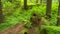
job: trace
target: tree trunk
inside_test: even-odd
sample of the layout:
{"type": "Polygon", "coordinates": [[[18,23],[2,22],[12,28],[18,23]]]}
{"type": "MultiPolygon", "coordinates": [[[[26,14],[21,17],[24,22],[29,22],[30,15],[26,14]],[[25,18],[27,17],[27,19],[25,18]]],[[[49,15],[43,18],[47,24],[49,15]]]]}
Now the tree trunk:
{"type": "Polygon", "coordinates": [[[40,5],[42,5],[42,0],[40,0],[40,5]]]}
{"type": "MultiPolygon", "coordinates": [[[[60,18],[59,17],[57,18],[57,22],[56,26],[60,25],[60,18]]],[[[58,16],[59,16],[60,16],[60,0],[59,0],[59,4],[58,11],[58,16]]]]}
{"type": "Polygon", "coordinates": [[[2,4],[1,0],[0,1],[0,23],[4,22],[3,21],[3,17],[2,10],[2,4]]]}
{"type": "Polygon", "coordinates": [[[47,5],[46,10],[46,14],[48,18],[51,18],[51,14],[50,16],[51,12],[52,2],[52,0],[47,0],[47,5]]]}
{"type": "Polygon", "coordinates": [[[10,2],[12,2],[12,0],[7,0],[10,2]]]}
{"type": "Polygon", "coordinates": [[[27,0],[24,0],[24,9],[27,10],[27,0]]]}
{"type": "Polygon", "coordinates": [[[36,5],[38,5],[38,1],[40,0],[36,0],[36,5]]]}
{"type": "Polygon", "coordinates": [[[36,3],[38,3],[38,0],[36,0],[36,3]]]}

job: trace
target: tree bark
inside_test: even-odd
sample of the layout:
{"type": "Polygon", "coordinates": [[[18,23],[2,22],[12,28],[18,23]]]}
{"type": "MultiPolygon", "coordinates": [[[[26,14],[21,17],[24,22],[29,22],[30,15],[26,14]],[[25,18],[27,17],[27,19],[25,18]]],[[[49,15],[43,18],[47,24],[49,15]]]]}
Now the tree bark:
{"type": "Polygon", "coordinates": [[[4,22],[3,21],[3,17],[2,8],[2,4],[1,0],[0,1],[0,23],[4,22]]]}
{"type": "Polygon", "coordinates": [[[40,0],[40,5],[42,5],[42,0],[40,0]]]}
{"type": "Polygon", "coordinates": [[[24,0],[24,9],[27,10],[27,0],[24,0]]]}
{"type": "Polygon", "coordinates": [[[51,14],[50,16],[51,12],[52,2],[52,0],[47,0],[47,5],[46,10],[46,14],[48,18],[51,18],[51,14]]]}
{"type": "Polygon", "coordinates": [[[36,3],[38,3],[38,0],[36,0],[36,3]]]}
{"type": "Polygon", "coordinates": [[[12,2],[12,0],[7,0],[10,2],[12,2]]]}
{"type": "MultiPolygon", "coordinates": [[[[60,18],[59,17],[57,18],[57,22],[56,26],[60,25],[60,18]]],[[[59,16],[60,16],[60,0],[59,1],[58,12],[58,16],[59,16]]]]}

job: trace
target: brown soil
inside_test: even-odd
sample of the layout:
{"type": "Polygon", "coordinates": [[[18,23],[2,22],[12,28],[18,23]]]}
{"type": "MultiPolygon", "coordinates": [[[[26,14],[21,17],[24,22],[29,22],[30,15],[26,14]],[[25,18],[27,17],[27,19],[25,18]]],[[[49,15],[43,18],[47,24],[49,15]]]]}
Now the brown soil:
{"type": "Polygon", "coordinates": [[[0,33],[1,34],[19,34],[23,29],[24,31],[24,27],[20,24],[16,24],[16,25],[12,27],[1,32],[0,33]]]}
{"type": "MultiPolygon", "coordinates": [[[[17,24],[14,26],[5,30],[1,32],[0,33],[1,34],[20,34],[21,31],[25,29],[23,26],[23,24],[18,24],[20,23],[17,24]]],[[[35,34],[34,30],[32,29],[38,26],[35,26],[37,25],[33,26],[31,26],[33,27],[27,30],[31,33],[29,34],[35,34]]]]}

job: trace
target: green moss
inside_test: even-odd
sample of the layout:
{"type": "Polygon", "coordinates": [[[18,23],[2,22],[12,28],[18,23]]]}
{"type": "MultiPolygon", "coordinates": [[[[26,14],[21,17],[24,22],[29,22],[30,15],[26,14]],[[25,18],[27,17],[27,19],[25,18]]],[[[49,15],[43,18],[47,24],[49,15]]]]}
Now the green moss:
{"type": "Polygon", "coordinates": [[[24,34],[25,32],[29,34],[28,30],[26,29],[24,29],[24,30],[20,32],[20,34],[24,34]]]}

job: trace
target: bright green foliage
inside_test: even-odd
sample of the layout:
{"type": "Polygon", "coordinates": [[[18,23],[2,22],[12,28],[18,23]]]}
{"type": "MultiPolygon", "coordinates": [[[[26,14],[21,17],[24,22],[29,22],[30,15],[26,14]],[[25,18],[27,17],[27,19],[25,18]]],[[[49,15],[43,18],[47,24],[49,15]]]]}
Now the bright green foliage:
{"type": "MultiPolygon", "coordinates": [[[[28,29],[31,25],[30,21],[30,17],[33,15],[30,15],[34,12],[38,14],[38,13],[42,15],[42,17],[46,17],[46,5],[45,4],[38,6],[36,5],[34,1],[32,2],[29,1],[28,4],[28,6],[32,6],[32,7],[32,8],[27,10],[23,10],[23,0],[19,0],[16,2],[15,0],[12,2],[7,1],[9,0],[4,1],[2,0],[3,4],[2,11],[3,9],[4,19],[5,23],[1,24],[0,25],[0,31],[1,31],[5,29],[10,28],[12,26],[16,25],[18,23],[22,23],[22,21],[26,20],[27,22],[25,25],[28,29]],[[35,5],[33,6],[31,5],[35,5]]],[[[41,28],[46,28],[48,33],[49,34],[60,34],[60,27],[56,27],[56,25],[55,27],[57,19],[58,15],[57,17],[58,7],[58,3],[53,3],[52,8],[52,13],[51,14],[52,18],[50,18],[51,20],[49,22],[49,19],[45,20],[45,21],[47,25],[52,25],[50,26],[44,26],[41,28]]]]}
{"type": "Polygon", "coordinates": [[[45,28],[47,30],[47,34],[60,34],[60,27],[54,26],[41,26],[43,30],[45,28]]]}

